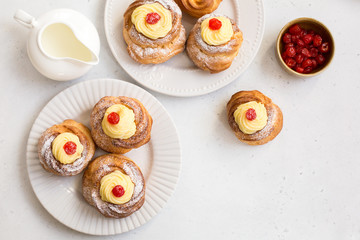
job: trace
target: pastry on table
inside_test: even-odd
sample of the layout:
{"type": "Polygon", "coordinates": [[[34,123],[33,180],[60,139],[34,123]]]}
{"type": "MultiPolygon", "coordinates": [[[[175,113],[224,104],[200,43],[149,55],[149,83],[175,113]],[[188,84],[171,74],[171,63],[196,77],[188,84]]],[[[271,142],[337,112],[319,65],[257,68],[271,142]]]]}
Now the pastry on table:
{"type": "Polygon", "coordinates": [[[252,91],[241,91],[234,94],[231,98],[227,105],[228,122],[230,126],[235,133],[236,137],[241,141],[251,145],[259,145],[264,144],[274,139],[278,135],[282,128],[283,124],[283,116],[282,112],[278,106],[272,102],[272,100],[257,90],[252,91]]]}
{"type": "Polygon", "coordinates": [[[180,9],[173,0],[135,0],[124,13],[124,18],[123,33],[124,39],[128,46],[127,49],[130,56],[132,58],[136,61],[143,64],[158,64],[166,61],[183,51],[185,47],[186,37],[185,29],[181,22],[182,14],[180,9]]]}
{"type": "Polygon", "coordinates": [[[83,176],[82,189],[83,195],[87,202],[98,210],[102,214],[107,217],[118,218],[127,217],[142,207],[145,200],[145,181],[142,173],[139,167],[131,160],[123,155],[115,154],[107,154],[97,158],[90,163],[83,176]]]}
{"type": "Polygon", "coordinates": [[[194,17],[198,18],[204,15],[209,14],[216,10],[221,2],[223,0],[175,0],[175,1],[180,7],[183,11],[194,17]]]}
{"type": "Polygon", "coordinates": [[[95,145],[91,137],[89,129],[84,125],[73,120],[68,119],[58,125],[54,125],[46,130],[41,136],[38,143],[38,153],[41,165],[46,170],[57,175],[66,176],[70,176],[78,174],[86,167],[94,155],[95,149],[95,145]]]}
{"type": "Polygon", "coordinates": [[[90,125],[91,123],[91,134],[97,146],[108,152],[122,154],[139,147],[149,142],[151,136],[152,122],[153,122],[152,118],[141,102],[136,99],[123,96],[116,97],[112,96],[107,96],[102,98],[96,103],[91,114],[90,125]]]}
{"type": "Polygon", "coordinates": [[[234,20],[222,15],[216,14],[208,14],[199,19],[191,31],[188,39],[186,48],[189,56],[195,64],[197,66],[202,69],[211,73],[217,73],[223,71],[231,66],[232,62],[238,53],[243,41],[243,34],[237,26],[234,20]]]}

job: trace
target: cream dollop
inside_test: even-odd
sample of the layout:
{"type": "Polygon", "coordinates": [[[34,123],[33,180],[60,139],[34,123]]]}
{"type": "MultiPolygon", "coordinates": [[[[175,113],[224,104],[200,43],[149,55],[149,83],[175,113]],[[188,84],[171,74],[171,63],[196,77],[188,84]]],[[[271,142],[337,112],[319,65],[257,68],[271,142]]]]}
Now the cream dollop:
{"type": "Polygon", "coordinates": [[[124,105],[120,104],[114,104],[106,110],[105,114],[102,121],[102,128],[105,134],[112,138],[127,139],[134,135],[136,131],[135,116],[135,115],[132,109],[130,109],[124,105]],[[116,124],[110,124],[107,119],[108,115],[113,112],[114,112],[118,114],[120,118],[118,123],[116,124]]]}
{"type": "Polygon", "coordinates": [[[237,108],[234,113],[235,122],[238,124],[239,128],[243,133],[248,134],[252,134],[262,129],[266,126],[268,118],[266,109],[264,105],[264,104],[256,102],[257,101],[252,101],[239,105],[237,108]],[[250,110],[250,108],[254,109],[256,113],[256,117],[255,119],[250,121],[246,117],[246,113],[249,108],[250,110]]]}
{"type": "Polygon", "coordinates": [[[64,164],[70,164],[72,163],[79,158],[80,158],[84,148],[79,139],[77,135],[76,135],[72,133],[66,132],[60,134],[53,140],[52,145],[52,152],[55,159],[64,164]],[[69,155],[65,152],[64,147],[64,145],[69,141],[73,141],[76,145],[76,152],[73,154],[69,155]]]}
{"type": "Polygon", "coordinates": [[[166,36],[172,28],[172,16],[170,11],[158,3],[153,3],[151,4],[145,4],[138,7],[134,10],[131,16],[131,22],[136,26],[137,31],[141,33],[147,37],[153,39],[157,39],[166,36]],[[154,24],[150,24],[146,22],[146,16],[150,13],[156,13],[160,15],[160,20],[154,24]]]}
{"type": "Polygon", "coordinates": [[[129,176],[125,174],[118,170],[115,170],[115,171],[102,177],[101,181],[100,182],[100,195],[102,200],[108,202],[115,204],[123,204],[129,201],[130,201],[134,191],[134,184],[131,180],[129,176]],[[123,196],[119,197],[114,196],[112,192],[113,188],[118,185],[121,185],[123,188],[125,192],[123,196]]]}
{"type": "Polygon", "coordinates": [[[202,38],[207,44],[216,46],[219,45],[224,44],[231,40],[232,37],[234,33],[231,21],[227,17],[223,17],[222,16],[218,17],[214,17],[206,18],[201,24],[201,36],[202,38]],[[221,21],[222,25],[220,29],[216,30],[214,30],[210,29],[209,25],[209,21],[214,18],[215,18],[220,21],[221,21]]]}

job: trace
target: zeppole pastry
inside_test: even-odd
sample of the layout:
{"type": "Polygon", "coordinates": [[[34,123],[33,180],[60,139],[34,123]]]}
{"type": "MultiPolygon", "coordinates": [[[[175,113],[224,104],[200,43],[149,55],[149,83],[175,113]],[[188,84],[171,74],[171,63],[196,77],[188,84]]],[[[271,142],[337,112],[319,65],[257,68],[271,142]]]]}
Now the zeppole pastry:
{"type": "Polygon", "coordinates": [[[115,154],[108,154],[99,157],[92,161],[84,172],[82,188],[83,195],[87,202],[98,210],[102,214],[107,217],[118,218],[127,217],[142,207],[145,200],[145,181],[142,173],[139,167],[131,160],[123,155],[115,154]]]}
{"type": "Polygon", "coordinates": [[[153,121],[150,115],[141,102],[136,99],[123,96],[119,97],[107,96],[100,99],[98,103],[94,106],[91,116],[90,122],[91,126],[91,134],[97,146],[108,152],[124,154],[134,148],[137,148],[145,144],[150,140],[152,124],[153,121]]]}
{"type": "Polygon", "coordinates": [[[130,56],[136,61],[143,64],[156,64],[163,63],[184,50],[186,38],[185,29],[181,23],[182,14],[180,9],[173,0],[136,0],[129,6],[124,15],[123,36],[128,46],[127,49],[130,56]]]}
{"type": "Polygon", "coordinates": [[[211,15],[206,15],[199,19],[191,31],[186,46],[188,55],[199,68],[214,73],[220,72],[230,67],[234,58],[237,56],[240,47],[243,41],[243,35],[242,33],[233,20],[221,15],[215,14],[209,14],[211,15]]]}
{"type": "Polygon", "coordinates": [[[283,123],[283,117],[282,112],[278,106],[272,102],[272,100],[261,93],[261,92],[255,90],[253,91],[241,91],[234,94],[231,98],[227,105],[228,123],[235,133],[236,137],[241,141],[251,145],[259,145],[267,143],[276,137],[282,129],[283,123]]]}
{"type": "Polygon", "coordinates": [[[52,173],[63,176],[71,176],[79,173],[86,167],[93,156],[95,151],[95,145],[91,137],[89,129],[82,124],[72,120],[65,120],[62,124],[54,125],[46,130],[41,136],[38,143],[38,153],[40,162],[44,169],[52,173]]]}
{"type": "Polygon", "coordinates": [[[181,9],[190,15],[194,17],[198,18],[204,15],[211,13],[217,9],[222,0],[175,0],[178,5],[179,5],[181,9]]]}

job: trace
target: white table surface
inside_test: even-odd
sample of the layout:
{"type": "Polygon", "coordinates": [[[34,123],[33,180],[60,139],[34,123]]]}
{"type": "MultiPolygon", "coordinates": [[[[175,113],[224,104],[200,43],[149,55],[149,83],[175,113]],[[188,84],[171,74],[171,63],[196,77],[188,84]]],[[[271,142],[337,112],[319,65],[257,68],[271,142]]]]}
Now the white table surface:
{"type": "Polygon", "coordinates": [[[182,147],[182,170],[176,191],[162,211],[148,223],[128,233],[105,237],[90,236],[71,230],[56,220],[45,210],[37,199],[31,187],[25,165],[25,148],[30,128],[39,112],[50,99],[65,88],[84,80],[98,78],[116,78],[135,83],[116,62],[111,53],[106,40],[103,26],[104,0],[15,0],[9,1],[1,0],[0,5],[1,32],[0,85],[1,106],[0,133],[0,239],[208,239],[352,239],[360,239],[360,70],[359,23],[360,1],[356,0],[292,0],[264,0],[266,26],[263,40],[258,54],[248,70],[235,81],[222,89],[204,96],[188,98],[176,98],[150,91],[166,107],[177,126],[182,147]],[[41,76],[32,66],[26,54],[26,38],[29,31],[12,20],[16,9],[21,8],[35,16],[52,9],[62,7],[72,8],[85,14],[95,23],[101,38],[100,64],[79,80],[67,82],[56,82],[41,76]],[[325,23],[333,33],[336,44],[335,57],[330,68],[319,76],[309,79],[296,78],[288,74],[279,66],[274,53],[274,45],[277,34],[286,22],[301,16],[313,17],[325,23]],[[263,146],[248,146],[238,141],[228,126],[225,109],[226,104],[232,94],[244,89],[258,89],[273,99],[282,109],[284,116],[284,128],[275,140],[263,146]]]}

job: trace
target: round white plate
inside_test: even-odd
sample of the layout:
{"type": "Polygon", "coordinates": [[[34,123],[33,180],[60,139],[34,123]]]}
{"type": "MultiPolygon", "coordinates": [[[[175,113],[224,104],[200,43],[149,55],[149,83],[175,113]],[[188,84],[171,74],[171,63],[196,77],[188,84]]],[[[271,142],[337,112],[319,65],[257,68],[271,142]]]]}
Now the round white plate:
{"type": "MultiPolygon", "coordinates": [[[[146,91],[132,84],[120,80],[110,79],[100,79],[79,83],[59,93],[44,107],[35,121],[29,135],[27,150],[27,167],[30,181],[36,195],[41,203],[50,214],[65,225],[73,229],[84,233],[96,235],[107,235],[123,233],[143,225],[153,217],[162,209],[174,190],[178,180],[181,164],[180,147],[177,133],[174,123],[167,112],[158,100],[146,91]],[[154,120],[150,142],[145,145],[126,154],[130,158],[141,168],[147,184],[146,193],[146,200],[141,209],[128,217],[121,219],[106,218],[86,202],[82,195],[82,174],[71,177],[64,177],[56,176],[45,171],[40,164],[37,151],[37,144],[41,134],[48,128],[70,118],[89,126],[91,111],[96,102],[104,96],[123,96],[134,97],[141,101],[154,120]]],[[[95,154],[97,156],[105,153],[98,149],[95,154]]]]}
{"type": "MultiPolygon", "coordinates": [[[[133,0],[107,0],[105,10],[105,32],[112,52],[118,62],[128,74],[141,84],[148,88],[161,93],[169,95],[186,97],[202,95],[212,92],[225,86],[237,78],[242,73],[246,70],[254,58],[259,48],[263,36],[264,26],[264,13],[262,0],[223,0],[219,7],[215,12],[224,14],[235,20],[242,31],[244,35],[244,41],[241,47],[238,55],[233,62],[230,68],[220,73],[212,74],[203,71],[197,68],[188,57],[185,51],[164,63],[155,65],[143,65],[136,62],[129,57],[127,50],[127,46],[122,36],[123,16],[124,12],[133,0]]],[[[184,13],[182,22],[186,29],[188,35],[197,20],[184,13]]]]}

